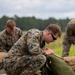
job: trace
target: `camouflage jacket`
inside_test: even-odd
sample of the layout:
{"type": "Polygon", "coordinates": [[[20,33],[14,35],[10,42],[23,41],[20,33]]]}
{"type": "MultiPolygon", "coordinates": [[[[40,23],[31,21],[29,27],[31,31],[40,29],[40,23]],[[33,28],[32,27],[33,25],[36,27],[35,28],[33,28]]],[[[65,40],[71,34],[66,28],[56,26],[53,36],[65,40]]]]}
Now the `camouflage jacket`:
{"type": "Polygon", "coordinates": [[[1,32],[0,35],[0,52],[8,52],[12,46],[22,35],[22,31],[18,28],[16,27],[14,34],[11,36],[11,35],[7,33],[6,29],[1,32]]]}
{"type": "Polygon", "coordinates": [[[75,44],[75,19],[72,19],[68,24],[66,28],[64,39],[63,43],[64,42],[65,44],[69,43],[67,44],[75,44]]]}
{"type": "Polygon", "coordinates": [[[9,52],[8,51],[7,57],[9,57],[13,58],[14,56],[13,62],[15,59],[15,57],[20,56],[27,55],[32,56],[30,55],[35,55],[44,53],[42,49],[45,45],[45,43],[46,42],[42,41],[42,35],[43,35],[42,31],[40,31],[36,29],[32,29],[30,30],[23,35],[12,47],[9,52]]]}

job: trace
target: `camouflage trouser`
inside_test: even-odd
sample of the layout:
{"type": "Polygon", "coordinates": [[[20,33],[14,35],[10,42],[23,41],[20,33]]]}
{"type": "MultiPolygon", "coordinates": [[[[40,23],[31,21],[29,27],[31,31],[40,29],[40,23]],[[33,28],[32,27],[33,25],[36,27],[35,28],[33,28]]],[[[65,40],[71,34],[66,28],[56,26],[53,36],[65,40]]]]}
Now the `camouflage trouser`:
{"type": "Polygon", "coordinates": [[[4,67],[7,73],[7,74],[12,75],[34,75],[36,72],[38,70],[44,65],[46,61],[46,57],[45,56],[41,54],[41,55],[27,56],[26,55],[21,57],[17,58],[18,59],[13,61],[13,59],[12,62],[9,62],[11,59],[4,59],[3,63],[4,61],[4,67]]]}
{"type": "Polygon", "coordinates": [[[63,48],[62,55],[63,57],[68,56],[69,56],[69,52],[70,50],[71,44],[66,42],[67,43],[63,42],[63,48]]]}
{"type": "Polygon", "coordinates": [[[46,55],[46,61],[44,65],[37,71],[35,75],[53,75],[51,67],[51,61],[49,55],[46,55]]]}

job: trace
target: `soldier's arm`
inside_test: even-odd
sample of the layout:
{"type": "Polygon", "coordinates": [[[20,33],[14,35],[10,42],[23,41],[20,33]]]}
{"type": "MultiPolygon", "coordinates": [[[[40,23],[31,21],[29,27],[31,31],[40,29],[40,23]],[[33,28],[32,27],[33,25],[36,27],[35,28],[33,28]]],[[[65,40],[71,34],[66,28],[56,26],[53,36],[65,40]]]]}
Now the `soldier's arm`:
{"type": "Polygon", "coordinates": [[[22,30],[20,29],[19,34],[20,38],[22,35],[22,30]]]}
{"type": "Polygon", "coordinates": [[[68,40],[64,40],[63,43],[63,47],[62,56],[68,56],[69,54],[70,49],[71,45],[70,41],[69,43],[68,40]]]}
{"type": "Polygon", "coordinates": [[[75,33],[75,25],[73,24],[68,24],[67,28],[66,29],[67,36],[71,36],[72,38],[74,31],[75,33]]]}
{"type": "Polygon", "coordinates": [[[29,53],[35,55],[36,54],[40,54],[45,52],[40,48],[39,41],[36,36],[35,36],[31,34],[27,37],[27,44],[29,53]]]}
{"type": "Polygon", "coordinates": [[[0,36],[0,52],[6,52],[6,46],[5,48],[6,41],[4,37],[0,36]]]}
{"type": "Polygon", "coordinates": [[[18,33],[19,37],[20,38],[23,34],[21,29],[18,29],[18,33]]]}
{"type": "Polygon", "coordinates": [[[18,35],[18,37],[19,39],[22,35],[22,30],[21,29],[16,27],[16,32],[18,35]]]}

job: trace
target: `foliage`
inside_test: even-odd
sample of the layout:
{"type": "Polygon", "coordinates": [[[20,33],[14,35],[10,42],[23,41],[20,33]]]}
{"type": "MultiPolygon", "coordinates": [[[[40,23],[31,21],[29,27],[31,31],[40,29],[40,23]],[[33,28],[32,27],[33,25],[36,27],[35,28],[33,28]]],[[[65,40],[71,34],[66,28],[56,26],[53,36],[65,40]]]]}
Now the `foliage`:
{"type": "Polygon", "coordinates": [[[8,19],[11,19],[15,21],[17,25],[17,27],[21,28],[23,30],[28,30],[32,28],[36,28],[40,30],[42,30],[48,25],[51,23],[55,23],[59,25],[61,27],[62,31],[64,31],[66,26],[70,19],[69,18],[63,19],[58,19],[58,20],[52,17],[51,17],[48,19],[42,20],[44,19],[37,19],[33,16],[34,17],[19,17],[16,15],[13,16],[15,17],[9,17],[4,15],[4,16],[0,18],[0,31],[4,29],[6,22],[8,19]]]}

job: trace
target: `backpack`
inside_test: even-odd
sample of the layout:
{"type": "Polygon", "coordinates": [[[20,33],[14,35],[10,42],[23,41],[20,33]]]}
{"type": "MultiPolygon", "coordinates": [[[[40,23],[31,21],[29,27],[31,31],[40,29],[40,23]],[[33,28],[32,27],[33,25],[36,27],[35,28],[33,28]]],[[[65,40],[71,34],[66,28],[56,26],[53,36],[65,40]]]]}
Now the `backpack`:
{"type": "Polygon", "coordinates": [[[63,58],[68,65],[72,67],[71,68],[75,71],[75,56],[66,56],[68,57],[63,57],[63,58]]]}
{"type": "Polygon", "coordinates": [[[75,73],[69,65],[61,58],[56,55],[52,54],[50,55],[48,55],[47,58],[49,62],[48,65],[51,70],[52,74],[53,75],[75,75],[75,73]]]}

